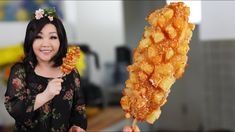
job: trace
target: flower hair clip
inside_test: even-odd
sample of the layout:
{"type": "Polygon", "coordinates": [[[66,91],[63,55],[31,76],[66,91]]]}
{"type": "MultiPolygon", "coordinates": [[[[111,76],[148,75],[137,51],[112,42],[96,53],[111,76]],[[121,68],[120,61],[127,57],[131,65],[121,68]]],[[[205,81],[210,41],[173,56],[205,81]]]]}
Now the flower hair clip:
{"type": "Polygon", "coordinates": [[[54,20],[52,19],[57,17],[55,8],[51,8],[43,9],[39,8],[41,9],[36,10],[34,16],[36,20],[38,20],[44,17],[46,17],[51,21],[52,21],[54,20]]]}

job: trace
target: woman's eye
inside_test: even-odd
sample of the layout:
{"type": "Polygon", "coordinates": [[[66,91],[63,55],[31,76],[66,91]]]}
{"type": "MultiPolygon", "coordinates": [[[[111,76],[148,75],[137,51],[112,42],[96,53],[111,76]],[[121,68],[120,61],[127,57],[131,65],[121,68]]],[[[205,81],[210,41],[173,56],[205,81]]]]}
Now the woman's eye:
{"type": "Polygon", "coordinates": [[[57,39],[59,37],[55,36],[51,36],[50,38],[53,39],[57,39]]]}
{"type": "Polygon", "coordinates": [[[38,36],[35,37],[35,39],[41,39],[42,37],[38,35],[38,36]]]}

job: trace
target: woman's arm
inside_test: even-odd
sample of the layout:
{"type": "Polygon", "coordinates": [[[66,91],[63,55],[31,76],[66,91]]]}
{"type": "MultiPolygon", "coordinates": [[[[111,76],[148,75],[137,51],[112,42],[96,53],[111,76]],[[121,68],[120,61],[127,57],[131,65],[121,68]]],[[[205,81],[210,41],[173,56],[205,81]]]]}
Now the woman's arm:
{"type": "Polygon", "coordinates": [[[26,81],[26,73],[24,67],[22,63],[18,63],[13,66],[12,66],[10,75],[8,80],[7,89],[5,95],[5,106],[10,115],[17,121],[22,122],[26,122],[26,120],[30,120],[32,117],[34,113],[33,109],[36,95],[32,95],[31,91],[27,88],[26,81]]]}
{"type": "Polygon", "coordinates": [[[81,91],[80,86],[80,77],[78,72],[76,71],[73,73],[74,77],[74,83],[75,87],[74,92],[73,103],[70,121],[70,127],[75,126],[77,126],[83,129],[84,130],[88,129],[87,128],[87,121],[85,109],[85,106],[83,94],[81,91]]]}

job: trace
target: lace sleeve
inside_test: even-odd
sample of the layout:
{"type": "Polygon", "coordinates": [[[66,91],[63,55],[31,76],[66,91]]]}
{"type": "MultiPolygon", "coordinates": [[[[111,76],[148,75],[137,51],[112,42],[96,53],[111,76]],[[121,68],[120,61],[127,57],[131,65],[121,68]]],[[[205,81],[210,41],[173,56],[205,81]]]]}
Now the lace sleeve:
{"type": "Polygon", "coordinates": [[[17,63],[11,68],[11,72],[8,80],[7,89],[5,95],[5,106],[10,115],[18,122],[25,123],[26,121],[30,121],[34,112],[33,111],[34,104],[35,100],[35,96],[31,95],[30,94],[30,90],[25,86],[27,86],[26,81],[26,73],[23,64],[19,63],[17,63]]]}

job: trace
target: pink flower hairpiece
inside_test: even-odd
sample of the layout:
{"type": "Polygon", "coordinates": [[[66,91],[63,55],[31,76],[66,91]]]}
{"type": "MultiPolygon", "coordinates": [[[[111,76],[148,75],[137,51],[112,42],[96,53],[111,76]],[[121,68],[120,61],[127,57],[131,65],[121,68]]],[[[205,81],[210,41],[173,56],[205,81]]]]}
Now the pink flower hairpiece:
{"type": "Polygon", "coordinates": [[[41,9],[40,7],[37,11],[36,9],[34,16],[36,20],[38,20],[44,17],[46,17],[51,21],[53,21],[54,17],[57,17],[55,8],[41,9]]]}
{"type": "Polygon", "coordinates": [[[44,14],[44,10],[40,8],[40,9],[35,11],[35,18],[38,20],[42,18],[44,14]]]}

